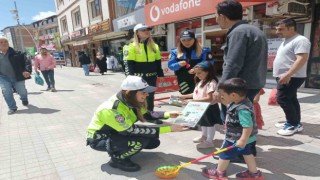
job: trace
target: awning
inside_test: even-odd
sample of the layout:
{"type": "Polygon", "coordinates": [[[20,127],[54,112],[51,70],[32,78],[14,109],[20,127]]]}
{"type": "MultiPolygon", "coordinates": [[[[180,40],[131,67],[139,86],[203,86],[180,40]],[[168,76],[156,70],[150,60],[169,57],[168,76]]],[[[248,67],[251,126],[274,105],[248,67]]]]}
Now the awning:
{"type": "Polygon", "coordinates": [[[112,32],[99,35],[93,37],[92,40],[93,41],[97,41],[101,40],[112,39],[122,37],[127,36],[127,32],[123,31],[124,32],[112,32]]]}
{"type": "MultiPolygon", "coordinates": [[[[218,3],[224,0],[205,0],[201,1],[195,0],[173,0],[169,1],[165,0],[159,1],[161,0],[148,4],[144,7],[146,23],[148,26],[152,26],[178,21],[211,14],[214,14],[218,3]]],[[[240,0],[243,7],[247,7],[267,2],[269,0],[240,0]]]]}

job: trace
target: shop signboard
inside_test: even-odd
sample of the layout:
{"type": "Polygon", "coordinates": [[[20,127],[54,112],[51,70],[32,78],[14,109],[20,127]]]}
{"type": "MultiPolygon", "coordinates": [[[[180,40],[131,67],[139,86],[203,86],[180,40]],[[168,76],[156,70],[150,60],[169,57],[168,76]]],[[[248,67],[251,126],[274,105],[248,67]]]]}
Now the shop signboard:
{"type": "MultiPolygon", "coordinates": [[[[198,17],[215,13],[216,5],[224,0],[169,0],[171,1],[165,0],[167,1],[157,1],[148,4],[144,6],[145,12],[145,17],[147,26],[153,26],[177,21],[184,20],[196,17],[198,17]]],[[[264,2],[258,1],[260,2],[240,2],[245,7],[263,3],[264,2]]]]}
{"type": "Polygon", "coordinates": [[[271,39],[267,39],[268,45],[268,63],[267,65],[268,69],[273,69],[273,63],[277,53],[277,51],[280,45],[283,41],[281,38],[273,38],[271,39]]]}
{"type": "Polygon", "coordinates": [[[178,91],[179,89],[179,88],[176,76],[175,77],[174,71],[173,71],[168,68],[168,62],[170,53],[168,52],[161,52],[162,70],[163,68],[164,75],[165,77],[158,78],[157,81],[157,89],[156,93],[162,93],[167,92],[178,91]]]}
{"type": "Polygon", "coordinates": [[[161,93],[177,91],[179,90],[178,82],[176,78],[176,76],[164,76],[166,77],[161,77],[157,78],[157,88],[156,93],[161,93]]]}

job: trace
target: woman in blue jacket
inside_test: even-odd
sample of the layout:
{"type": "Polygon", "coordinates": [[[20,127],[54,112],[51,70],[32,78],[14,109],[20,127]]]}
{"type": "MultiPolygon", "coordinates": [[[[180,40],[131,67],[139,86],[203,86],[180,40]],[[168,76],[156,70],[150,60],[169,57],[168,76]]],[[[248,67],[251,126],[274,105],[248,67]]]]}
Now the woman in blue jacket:
{"type": "Polygon", "coordinates": [[[176,48],[170,51],[170,56],[168,64],[169,69],[174,70],[178,81],[179,86],[179,90],[181,94],[188,94],[193,93],[194,87],[195,89],[194,73],[192,68],[197,64],[202,61],[213,61],[211,50],[208,48],[201,48],[200,44],[195,37],[195,33],[189,30],[180,32],[180,40],[176,48]]]}

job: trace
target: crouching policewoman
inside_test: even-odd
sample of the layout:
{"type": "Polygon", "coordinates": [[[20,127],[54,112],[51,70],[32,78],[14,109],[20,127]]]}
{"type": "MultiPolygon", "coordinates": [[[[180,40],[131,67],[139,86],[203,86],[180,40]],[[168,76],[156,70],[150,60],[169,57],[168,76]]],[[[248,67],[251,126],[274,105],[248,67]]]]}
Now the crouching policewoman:
{"type": "Polygon", "coordinates": [[[178,116],[178,112],[160,112],[154,111],[151,113],[147,111],[146,103],[146,99],[149,93],[155,92],[156,88],[147,84],[147,82],[140,77],[136,76],[128,76],[122,83],[121,88],[122,90],[105,102],[100,105],[94,114],[87,130],[87,145],[96,150],[101,151],[107,151],[111,158],[108,164],[114,168],[118,168],[124,171],[133,172],[140,170],[140,166],[137,164],[131,161],[131,157],[139,152],[143,149],[152,149],[156,148],[160,145],[159,134],[170,132],[176,132],[185,130],[184,126],[175,124],[170,126],[154,127],[143,126],[134,124],[139,121],[146,121],[145,117],[162,118],[174,118],[178,116]]]}

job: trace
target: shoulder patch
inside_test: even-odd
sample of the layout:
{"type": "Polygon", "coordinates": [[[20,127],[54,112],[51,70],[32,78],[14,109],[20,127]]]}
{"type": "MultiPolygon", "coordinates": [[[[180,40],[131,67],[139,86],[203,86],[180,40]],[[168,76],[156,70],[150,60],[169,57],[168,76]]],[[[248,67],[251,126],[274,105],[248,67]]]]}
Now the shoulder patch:
{"type": "Polygon", "coordinates": [[[115,120],[120,123],[124,123],[125,122],[125,118],[120,114],[118,114],[115,116],[115,120]]]}

